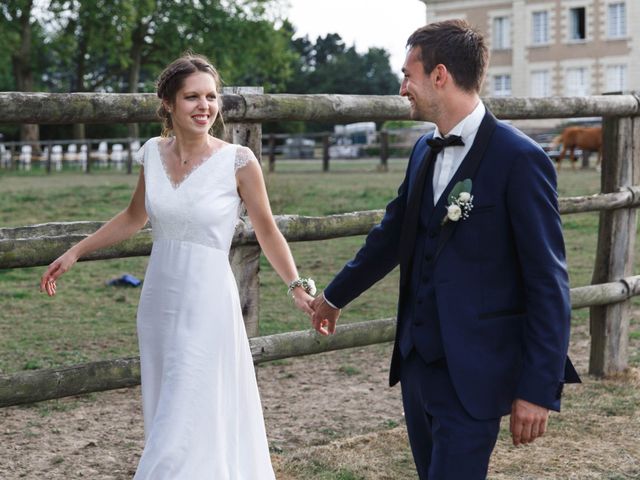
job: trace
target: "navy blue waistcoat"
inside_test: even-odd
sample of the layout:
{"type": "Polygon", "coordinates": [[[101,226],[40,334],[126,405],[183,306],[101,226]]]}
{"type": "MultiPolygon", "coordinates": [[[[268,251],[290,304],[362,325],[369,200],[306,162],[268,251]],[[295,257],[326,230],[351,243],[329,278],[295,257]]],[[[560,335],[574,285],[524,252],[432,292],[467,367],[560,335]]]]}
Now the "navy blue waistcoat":
{"type": "MultiPolygon", "coordinates": [[[[399,323],[399,347],[402,355],[405,359],[414,347],[425,362],[429,363],[444,357],[444,350],[433,281],[434,261],[438,244],[438,240],[442,218],[435,213],[433,198],[433,180],[434,160],[426,176],[415,245],[405,304],[399,323]]],[[[442,205],[442,201],[438,201],[438,208],[442,205]]]]}

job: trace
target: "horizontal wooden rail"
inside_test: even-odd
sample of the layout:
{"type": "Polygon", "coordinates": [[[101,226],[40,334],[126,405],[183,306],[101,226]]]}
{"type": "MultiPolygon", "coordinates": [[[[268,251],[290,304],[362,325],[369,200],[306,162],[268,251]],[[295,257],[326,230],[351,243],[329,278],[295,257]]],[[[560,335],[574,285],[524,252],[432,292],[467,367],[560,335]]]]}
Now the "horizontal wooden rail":
{"type": "MultiPolygon", "coordinates": [[[[294,120],[343,123],[371,120],[401,120],[410,118],[409,102],[401,96],[316,94],[312,95],[282,94],[223,94],[221,98],[223,113],[227,122],[262,122],[294,120]]],[[[155,94],[61,93],[2,92],[0,96],[0,123],[10,124],[33,123],[47,124],[153,122],[158,121],[155,113],[159,100],[155,94]]],[[[498,117],[508,119],[554,118],[605,116],[635,116],[640,114],[639,98],[631,94],[605,96],[534,98],[484,98],[485,103],[498,117]]]]}
{"type": "MultiPolygon", "coordinates": [[[[47,265],[72,245],[83,239],[102,225],[102,222],[63,222],[12,228],[0,228],[0,268],[15,268],[47,265]]],[[[306,217],[294,215],[284,215],[276,216],[276,224],[289,241],[302,241],[319,240],[366,234],[382,217],[383,211],[375,210],[320,217],[306,217]]],[[[82,260],[96,260],[148,255],[151,251],[152,237],[150,229],[144,229],[131,238],[117,245],[97,251],[83,258],[82,260]]],[[[255,233],[249,222],[242,221],[237,225],[233,241],[233,246],[257,244],[255,233]]]]}
{"type": "MultiPolygon", "coordinates": [[[[134,386],[140,384],[140,368],[138,356],[111,360],[101,361],[61,368],[21,372],[11,375],[0,375],[0,407],[29,403],[87,393],[134,386]]],[[[390,318],[349,324],[339,325],[335,335],[324,337],[311,330],[283,333],[249,339],[253,359],[255,364],[281,359],[393,341],[395,333],[395,318],[390,318]]],[[[571,300],[573,309],[619,302],[640,294],[640,276],[632,276],[617,282],[575,288],[571,290],[571,300]]]]}
{"type": "MultiPolygon", "coordinates": [[[[53,223],[11,228],[0,228],[0,268],[17,268],[47,265],[72,245],[98,229],[104,223],[100,222],[68,222],[66,223],[53,223]]],[[[380,210],[374,210],[317,217],[309,217],[293,215],[276,215],[277,226],[289,242],[321,240],[366,234],[375,225],[380,222],[384,212],[380,210]]],[[[565,214],[635,207],[640,206],[640,187],[631,187],[619,192],[589,196],[561,198],[559,202],[560,212],[565,214]]],[[[144,229],[129,240],[86,256],[81,260],[96,260],[148,255],[151,250],[152,238],[150,229],[144,229]]],[[[255,233],[248,221],[241,221],[237,226],[233,242],[233,246],[256,244],[255,233]]]]}
{"type": "MultiPolygon", "coordinates": [[[[22,372],[12,375],[0,375],[0,407],[29,403],[87,393],[134,386],[140,384],[140,370],[139,357],[128,357],[61,368],[22,372]]],[[[392,340],[395,333],[395,318],[339,325],[336,335],[324,337],[317,334],[312,330],[285,333],[248,339],[255,364],[279,359],[386,342],[392,340]]]]}

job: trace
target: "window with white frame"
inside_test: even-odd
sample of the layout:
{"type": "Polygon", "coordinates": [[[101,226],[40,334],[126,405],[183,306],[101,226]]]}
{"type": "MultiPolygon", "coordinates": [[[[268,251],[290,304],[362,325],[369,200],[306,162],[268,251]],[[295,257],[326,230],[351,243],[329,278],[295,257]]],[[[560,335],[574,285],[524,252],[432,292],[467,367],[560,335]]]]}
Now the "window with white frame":
{"type": "Polygon", "coordinates": [[[612,3],[608,5],[608,38],[619,38],[627,36],[626,13],[626,7],[625,2],[618,2],[616,3],[612,3]]]}
{"type": "Polygon", "coordinates": [[[623,92],[627,90],[627,65],[609,65],[606,70],[606,92],[623,92]]]}
{"type": "Polygon", "coordinates": [[[540,70],[538,71],[533,71],[531,74],[531,95],[534,97],[547,97],[551,96],[551,76],[549,70],[540,70]]]}
{"type": "Polygon", "coordinates": [[[569,9],[569,39],[573,41],[580,41],[586,39],[586,7],[577,7],[569,9]]]}
{"type": "Polygon", "coordinates": [[[495,17],[493,20],[493,50],[502,50],[511,48],[510,41],[510,21],[509,17],[504,16],[500,17],[495,17]]]}
{"type": "Polygon", "coordinates": [[[549,30],[548,11],[539,11],[537,12],[533,12],[532,17],[532,43],[535,45],[541,45],[549,43],[549,30]]]}
{"type": "Polygon", "coordinates": [[[565,83],[566,89],[565,91],[567,96],[585,96],[589,94],[589,79],[588,77],[589,71],[587,67],[567,68],[565,83]]]}
{"type": "Polygon", "coordinates": [[[493,75],[493,96],[507,96],[511,95],[511,75],[507,74],[502,74],[498,75],[493,75]]]}

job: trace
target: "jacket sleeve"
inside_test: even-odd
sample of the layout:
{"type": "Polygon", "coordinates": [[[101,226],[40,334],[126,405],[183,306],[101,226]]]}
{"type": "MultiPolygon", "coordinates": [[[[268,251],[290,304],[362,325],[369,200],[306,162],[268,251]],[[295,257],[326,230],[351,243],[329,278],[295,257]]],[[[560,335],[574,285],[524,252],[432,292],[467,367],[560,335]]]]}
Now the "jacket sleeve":
{"type": "Polygon", "coordinates": [[[404,179],[398,190],[397,196],[387,205],[382,221],[371,230],[366,238],[365,243],[352,260],[345,265],[341,271],[337,274],[324,291],[325,298],[338,308],[342,308],[385,276],[399,263],[399,244],[407,201],[410,172],[417,170],[411,166],[420,156],[415,154],[418,146],[425,137],[423,136],[415,143],[404,179]]]}
{"type": "Polygon", "coordinates": [[[523,365],[515,397],[555,410],[560,410],[560,395],[564,381],[564,373],[569,341],[570,319],[570,292],[561,223],[557,200],[556,173],[552,163],[543,152],[532,147],[514,159],[509,176],[506,196],[507,206],[524,283],[527,315],[523,335],[523,365]]]}

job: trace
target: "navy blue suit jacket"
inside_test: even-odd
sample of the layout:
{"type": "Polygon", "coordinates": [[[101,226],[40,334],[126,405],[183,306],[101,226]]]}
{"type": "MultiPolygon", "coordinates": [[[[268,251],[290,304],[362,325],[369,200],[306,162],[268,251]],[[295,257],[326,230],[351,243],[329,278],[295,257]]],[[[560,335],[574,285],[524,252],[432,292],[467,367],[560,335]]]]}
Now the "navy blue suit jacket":
{"type": "MultiPolygon", "coordinates": [[[[516,129],[496,119],[487,111],[471,149],[443,194],[445,200],[456,181],[472,177],[473,208],[468,218],[446,223],[440,230],[433,279],[443,344],[451,378],[461,402],[472,416],[480,419],[497,417],[509,413],[514,399],[518,398],[559,411],[563,383],[580,381],[567,356],[570,322],[570,297],[564,245],[557,202],[556,173],[550,159],[538,145],[516,129]]],[[[382,222],[370,231],[362,248],[325,289],[325,296],[338,307],[343,307],[400,264],[399,319],[406,307],[407,273],[410,268],[411,252],[402,251],[401,240],[407,204],[417,173],[429,150],[426,134],[414,146],[404,180],[395,199],[388,204],[382,222]]],[[[397,336],[390,373],[390,385],[398,383],[401,363],[397,336]]],[[[434,215],[445,217],[445,202],[438,202],[434,215]]]]}

